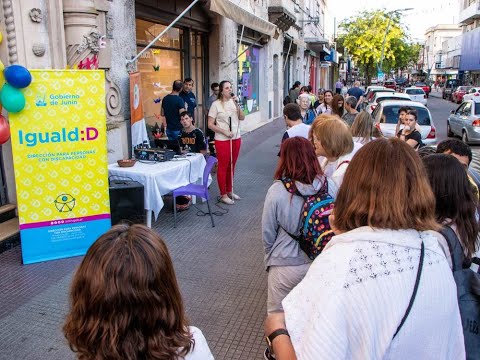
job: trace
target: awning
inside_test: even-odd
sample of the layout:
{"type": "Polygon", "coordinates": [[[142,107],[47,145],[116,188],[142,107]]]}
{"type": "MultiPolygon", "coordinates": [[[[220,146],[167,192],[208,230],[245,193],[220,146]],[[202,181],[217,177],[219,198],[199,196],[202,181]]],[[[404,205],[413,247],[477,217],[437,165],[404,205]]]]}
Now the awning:
{"type": "Polygon", "coordinates": [[[277,26],[251,13],[229,0],[210,0],[210,10],[220,15],[228,18],[234,21],[238,24],[243,25],[251,29],[270,36],[276,39],[279,35],[277,28],[277,26]]]}

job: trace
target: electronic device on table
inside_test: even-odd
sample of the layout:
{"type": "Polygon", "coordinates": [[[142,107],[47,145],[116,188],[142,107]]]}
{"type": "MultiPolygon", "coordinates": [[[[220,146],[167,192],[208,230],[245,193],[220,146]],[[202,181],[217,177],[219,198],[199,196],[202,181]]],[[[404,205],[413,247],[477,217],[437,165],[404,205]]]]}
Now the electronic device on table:
{"type": "Polygon", "coordinates": [[[142,161],[147,161],[160,162],[169,161],[173,159],[176,154],[173,150],[168,149],[152,148],[135,148],[134,151],[134,155],[137,160],[142,161]]]}
{"type": "Polygon", "coordinates": [[[155,139],[155,146],[158,148],[165,149],[169,149],[175,152],[175,154],[180,155],[182,154],[180,142],[180,140],[155,139]]]}

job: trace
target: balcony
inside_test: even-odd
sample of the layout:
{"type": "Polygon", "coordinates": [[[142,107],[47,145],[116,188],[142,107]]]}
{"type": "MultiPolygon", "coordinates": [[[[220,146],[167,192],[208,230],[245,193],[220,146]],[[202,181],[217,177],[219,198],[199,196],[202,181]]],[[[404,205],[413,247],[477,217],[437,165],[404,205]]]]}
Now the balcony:
{"type": "Polygon", "coordinates": [[[268,10],[269,21],[275,24],[280,29],[285,32],[292,26],[297,22],[296,10],[293,2],[288,0],[270,0],[268,10]]]}
{"type": "Polygon", "coordinates": [[[478,0],[472,4],[464,9],[460,11],[459,20],[459,22],[464,24],[467,25],[471,23],[476,19],[480,19],[480,0],[478,0]]]}
{"type": "Polygon", "coordinates": [[[269,6],[268,11],[269,21],[276,25],[280,29],[285,32],[293,25],[295,24],[296,20],[296,16],[290,12],[283,6],[269,6]]]}

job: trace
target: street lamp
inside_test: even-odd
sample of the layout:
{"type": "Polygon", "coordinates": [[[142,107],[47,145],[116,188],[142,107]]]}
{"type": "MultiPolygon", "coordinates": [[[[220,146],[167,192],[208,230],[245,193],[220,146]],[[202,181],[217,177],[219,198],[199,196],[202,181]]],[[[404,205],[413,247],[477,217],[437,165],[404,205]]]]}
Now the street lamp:
{"type": "Polygon", "coordinates": [[[379,69],[377,70],[382,71],[383,71],[384,48],[385,47],[386,39],[386,38],[388,34],[391,21],[393,14],[406,11],[413,10],[413,8],[406,8],[402,9],[398,9],[388,12],[389,16],[387,25],[386,30],[382,44],[381,55],[379,69]]]}

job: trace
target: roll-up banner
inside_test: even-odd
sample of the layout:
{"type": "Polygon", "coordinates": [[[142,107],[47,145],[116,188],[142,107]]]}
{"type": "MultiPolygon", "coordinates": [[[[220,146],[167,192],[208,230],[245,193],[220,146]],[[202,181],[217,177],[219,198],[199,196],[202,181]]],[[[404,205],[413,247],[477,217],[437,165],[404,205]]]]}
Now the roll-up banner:
{"type": "Polygon", "coordinates": [[[33,80],[30,86],[24,90],[27,105],[21,112],[9,115],[17,196],[23,264],[27,264],[85,254],[89,247],[97,238],[111,227],[109,199],[105,93],[105,75],[103,71],[93,70],[30,70],[33,80]]]}

